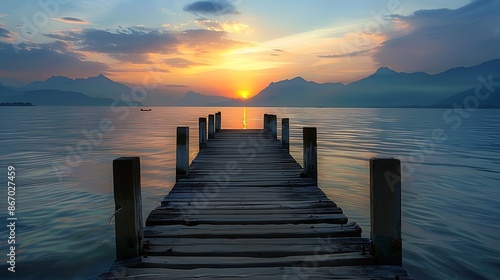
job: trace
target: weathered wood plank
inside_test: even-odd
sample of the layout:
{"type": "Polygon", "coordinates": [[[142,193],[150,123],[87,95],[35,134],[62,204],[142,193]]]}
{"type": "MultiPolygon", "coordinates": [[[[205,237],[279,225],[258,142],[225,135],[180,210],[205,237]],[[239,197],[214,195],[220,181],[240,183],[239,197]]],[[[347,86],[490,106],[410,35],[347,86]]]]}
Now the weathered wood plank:
{"type": "Polygon", "coordinates": [[[300,201],[296,202],[291,202],[276,204],[278,203],[267,202],[247,201],[235,203],[236,202],[227,202],[209,203],[211,202],[200,197],[197,201],[187,202],[179,202],[161,201],[161,206],[170,206],[180,208],[195,208],[199,210],[212,208],[217,209],[232,209],[236,208],[247,209],[286,209],[284,208],[293,209],[316,208],[337,207],[336,204],[330,201],[322,201],[304,202],[300,201]]]}
{"type": "MultiPolygon", "coordinates": [[[[314,255],[307,255],[305,256],[288,256],[277,258],[262,258],[240,257],[219,257],[215,256],[205,257],[188,256],[190,257],[178,256],[153,256],[141,259],[143,260],[133,267],[141,268],[162,268],[185,269],[208,268],[237,268],[260,267],[292,266],[295,264],[299,265],[304,262],[309,258],[314,258],[314,255]]],[[[342,253],[334,254],[330,257],[321,258],[317,256],[316,262],[318,266],[327,266],[332,267],[336,266],[359,265],[368,265],[373,264],[373,260],[372,256],[367,254],[363,255],[357,252],[351,253],[342,253]]]]}
{"type": "Polygon", "coordinates": [[[393,280],[397,277],[401,280],[413,280],[402,267],[394,266],[352,266],[330,267],[317,267],[312,260],[311,262],[302,265],[273,267],[263,267],[235,268],[231,269],[223,268],[198,268],[190,270],[183,270],[160,268],[120,268],[113,272],[113,277],[100,279],[120,279],[126,275],[131,278],[150,279],[156,279],[168,277],[168,279],[177,280],[208,279],[210,280],[229,279],[248,279],[271,280],[281,279],[294,280],[302,280],[306,279],[311,280],[339,279],[352,280],[356,279],[363,280],[393,280]]]}
{"type": "MultiPolygon", "coordinates": [[[[314,215],[294,214],[265,215],[265,216],[252,214],[244,215],[233,215],[229,213],[225,215],[199,215],[188,212],[189,216],[189,222],[191,223],[217,225],[257,225],[280,224],[312,224],[321,223],[344,224],[348,223],[348,218],[343,214],[318,214],[314,215]]],[[[149,216],[146,223],[147,226],[183,224],[187,221],[184,215],[170,215],[153,211],[149,216]]]]}
{"type": "Polygon", "coordinates": [[[148,256],[223,256],[227,257],[231,256],[262,257],[277,257],[303,255],[322,255],[351,252],[357,252],[360,254],[369,254],[370,243],[369,239],[363,238],[289,238],[267,239],[212,239],[176,238],[171,239],[151,238],[147,238],[143,241],[146,245],[144,249],[148,256]]]}
{"type": "Polygon", "coordinates": [[[144,228],[144,237],[167,238],[181,237],[200,238],[270,238],[295,237],[361,237],[361,228],[354,222],[350,222],[344,225],[320,223],[312,225],[308,224],[304,224],[268,225],[264,226],[254,225],[238,225],[237,229],[232,225],[220,225],[216,226],[201,224],[197,225],[195,221],[192,226],[179,225],[157,226],[152,226],[144,228]]]}
{"type": "MultiPolygon", "coordinates": [[[[242,206],[243,207],[225,208],[221,209],[212,207],[206,208],[201,210],[196,213],[198,215],[226,215],[229,213],[234,216],[251,214],[260,215],[290,214],[343,214],[342,209],[338,207],[310,208],[284,208],[286,207],[278,208],[250,208],[242,206]]],[[[175,214],[179,214],[183,213],[187,209],[165,206],[163,207],[159,207],[152,211],[161,211],[166,213],[175,214]]]]}

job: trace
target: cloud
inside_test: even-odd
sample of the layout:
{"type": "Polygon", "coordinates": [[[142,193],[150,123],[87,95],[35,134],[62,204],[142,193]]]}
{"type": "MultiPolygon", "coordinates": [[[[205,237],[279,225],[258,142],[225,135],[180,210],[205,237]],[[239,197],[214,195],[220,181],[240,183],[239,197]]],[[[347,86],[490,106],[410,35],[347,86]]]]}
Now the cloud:
{"type": "Polygon", "coordinates": [[[373,58],[379,65],[406,72],[425,71],[432,73],[443,71],[449,68],[459,66],[469,66],[500,57],[500,34],[499,30],[500,22],[498,15],[500,8],[500,1],[494,0],[477,0],[467,5],[455,10],[446,9],[418,11],[409,16],[392,16],[392,20],[400,26],[405,26],[406,32],[399,36],[386,41],[374,52],[373,58]]]}
{"type": "Polygon", "coordinates": [[[360,55],[362,55],[370,52],[372,50],[360,50],[362,51],[357,51],[341,54],[323,55],[318,55],[318,57],[323,58],[337,58],[354,57],[360,55]]]}
{"type": "Polygon", "coordinates": [[[232,21],[222,21],[224,22],[210,20],[206,19],[198,19],[200,20],[196,20],[196,23],[207,28],[208,30],[217,31],[223,31],[229,33],[247,33],[247,34],[252,32],[256,30],[255,29],[245,24],[232,21]]]}
{"type": "Polygon", "coordinates": [[[71,42],[77,46],[80,51],[87,51],[107,54],[109,56],[122,61],[134,63],[148,63],[146,54],[151,53],[169,53],[177,51],[177,40],[173,34],[167,31],[161,31],[138,27],[124,29],[116,30],[87,29],[80,31],[74,31],[62,32],[58,34],[46,34],[46,36],[60,40],[71,42]]]}
{"type": "Polygon", "coordinates": [[[191,30],[186,30],[179,33],[176,36],[180,43],[186,46],[197,49],[204,52],[214,50],[222,50],[240,46],[246,46],[251,44],[249,43],[232,40],[227,38],[227,33],[222,31],[217,31],[198,29],[193,29],[191,30]]]}
{"type": "Polygon", "coordinates": [[[72,17],[62,17],[60,18],[51,18],[54,20],[67,23],[74,24],[88,24],[89,22],[76,18],[72,17]]]}
{"type": "Polygon", "coordinates": [[[209,1],[199,1],[186,5],[183,9],[184,11],[192,13],[197,16],[205,15],[208,16],[217,16],[233,14],[239,14],[239,13],[234,5],[228,1],[224,0],[213,0],[209,1]]]}
{"type": "Polygon", "coordinates": [[[191,86],[176,84],[167,84],[163,86],[169,87],[180,88],[186,88],[191,86]]]}
{"type": "Polygon", "coordinates": [[[186,59],[180,58],[169,58],[171,59],[166,59],[165,58],[164,63],[172,67],[177,68],[188,68],[194,66],[202,65],[206,65],[207,64],[193,62],[186,59]]]}
{"type": "Polygon", "coordinates": [[[92,76],[97,74],[106,72],[108,68],[106,64],[95,62],[84,61],[82,56],[69,50],[67,44],[61,41],[57,41],[49,44],[22,44],[15,46],[11,44],[0,42],[0,72],[0,76],[30,81],[37,79],[44,79],[54,75],[63,75],[73,77],[92,76]]]}
{"type": "Polygon", "coordinates": [[[180,53],[179,48],[183,47],[192,48],[195,53],[218,51],[238,46],[244,45],[245,43],[226,38],[227,33],[221,31],[201,30],[197,29],[178,32],[138,27],[117,29],[115,30],[86,29],[79,31],[68,31],[51,34],[46,34],[48,37],[63,41],[72,43],[78,51],[101,53],[124,62],[139,63],[151,63],[148,60],[148,54],[167,54],[180,53]]]}
{"type": "Polygon", "coordinates": [[[0,38],[12,39],[13,38],[12,33],[8,30],[0,27],[0,38]]]}

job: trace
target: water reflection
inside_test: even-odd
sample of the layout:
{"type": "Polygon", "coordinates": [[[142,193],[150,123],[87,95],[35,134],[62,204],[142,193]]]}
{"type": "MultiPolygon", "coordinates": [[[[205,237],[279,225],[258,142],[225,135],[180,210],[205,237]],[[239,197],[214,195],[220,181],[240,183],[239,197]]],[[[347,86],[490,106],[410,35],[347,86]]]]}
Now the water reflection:
{"type": "Polygon", "coordinates": [[[243,129],[246,129],[247,127],[247,118],[246,107],[244,107],[243,110],[243,129]]]}

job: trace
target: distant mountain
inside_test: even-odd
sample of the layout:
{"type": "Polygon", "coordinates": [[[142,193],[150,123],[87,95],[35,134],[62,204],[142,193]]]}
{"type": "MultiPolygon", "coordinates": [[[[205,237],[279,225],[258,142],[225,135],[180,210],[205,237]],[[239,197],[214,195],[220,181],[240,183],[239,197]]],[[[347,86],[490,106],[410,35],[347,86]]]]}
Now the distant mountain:
{"type": "Polygon", "coordinates": [[[341,83],[332,83],[320,84],[306,80],[301,77],[297,77],[293,79],[281,81],[280,82],[272,83],[257,95],[249,100],[248,103],[254,106],[317,106],[319,100],[323,99],[345,87],[345,85],[341,83]]]}
{"type": "Polygon", "coordinates": [[[218,106],[225,103],[229,103],[235,101],[235,99],[228,98],[220,96],[216,96],[202,95],[202,94],[191,91],[189,91],[179,100],[175,103],[175,105],[180,106],[218,106]]]}
{"type": "Polygon", "coordinates": [[[115,82],[101,74],[95,77],[71,79],[71,78],[60,76],[54,76],[42,82],[39,81],[31,83],[20,89],[23,91],[27,91],[48,89],[64,91],[80,92],[92,97],[102,98],[121,99],[121,95],[124,94],[130,95],[131,90],[128,86],[115,82]]]}
{"type": "Polygon", "coordinates": [[[1,84],[0,85],[0,97],[11,96],[20,94],[21,92],[18,91],[11,87],[5,86],[1,84]]]}
{"type": "Polygon", "coordinates": [[[421,72],[409,73],[397,72],[386,67],[381,67],[373,74],[365,78],[346,85],[335,83],[320,84],[306,81],[299,77],[270,84],[270,85],[248,101],[249,105],[262,106],[315,106],[338,107],[388,107],[431,106],[451,96],[476,86],[480,75],[487,76],[491,74],[495,77],[500,77],[500,59],[484,62],[479,65],[466,68],[464,67],[454,68],[438,74],[433,75],[421,72]]]}
{"type": "MultiPolygon", "coordinates": [[[[90,97],[82,93],[77,92],[53,90],[35,90],[33,91],[28,91],[21,94],[10,96],[0,97],[0,102],[29,102],[38,106],[111,106],[115,100],[106,98],[98,98],[90,97]]],[[[130,106],[122,102],[114,104],[117,106],[130,106]]],[[[143,104],[135,102],[134,105],[140,106],[143,104]]]]}
{"type": "MultiPolygon", "coordinates": [[[[438,102],[435,105],[435,107],[439,107],[452,108],[456,107],[463,108],[477,107],[480,108],[500,108],[500,90],[490,91],[487,87],[482,87],[478,92],[476,86],[438,102]]],[[[494,78],[493,82],[500,83],[500,79],[498,78],[495,80],[494,78]]]]}

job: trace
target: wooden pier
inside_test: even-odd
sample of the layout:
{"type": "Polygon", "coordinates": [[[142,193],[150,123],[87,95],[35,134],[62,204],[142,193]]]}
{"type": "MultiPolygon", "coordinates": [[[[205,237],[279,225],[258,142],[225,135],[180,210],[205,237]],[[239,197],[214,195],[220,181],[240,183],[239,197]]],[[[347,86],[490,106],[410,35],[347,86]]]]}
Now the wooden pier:
{"type": "Polygon", "coordinates": [[[345,216],[341,208],[331,201],[317,185],[316,128],[304,128],[304,161],[303,168],[289,153],[289,119],[282,119],[282,140],[277,139],[277,116],[264,115],[264,129],[229,130],[221,129],[221,114],[219,112],[206,118],[200,118],[200,151],[190,165],[188,161],[189,148],[189,127],[177,128],[177,151],[176,184],[156,209],[152,211],[143,227],[141,207],[139,158],[119,158],[114,161],[114,180],[116,211],[115,225],[116,229],[117,259],[108,273],[101,275],[100,279],[334,279],[412,279],[402,267],[401,246],[400,162],[395,159],[371,159],[371,206],[371,238],[361,238],[361,227],[345,216]]]}

